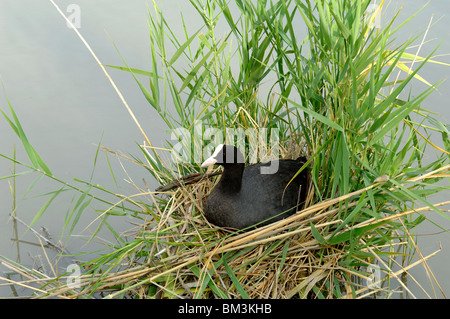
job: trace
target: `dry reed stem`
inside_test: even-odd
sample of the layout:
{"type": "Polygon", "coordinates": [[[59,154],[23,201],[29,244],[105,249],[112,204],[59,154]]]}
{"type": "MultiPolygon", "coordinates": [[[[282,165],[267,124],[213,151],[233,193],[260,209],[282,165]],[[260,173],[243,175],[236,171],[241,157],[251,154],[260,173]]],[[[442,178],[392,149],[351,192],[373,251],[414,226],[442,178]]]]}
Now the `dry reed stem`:
{"type": "Polygon", "coordinates": [[[88,43],[78,30],[73,24],[65,15],[56,3],[52,0],[50,1],[60,14],[65,20],[67,24],[71,26],[72,29],[80,39],[85,46],[93,57],[107,78],[119,97],[138,128],[142,134],[145,140],[151,148],[153,146],[145,133],[127,102],[117,86],[101,62],[88,43]]]}
{"type": "MultiPolygon", "coordinates": [[[[415,249],[418,253],[422,261],[427,274],[427,276],[431,276],[441,292],[444,297],[446,295],[445,294],[439,283],[436,279],[428,264],[424,258],[418,247],[404,223],[403,220],[399,219],[399,222],[403,225],[404,229],[405,232],[413,245],[415,249]]],[[[434,285],[432,285],[432,288],[435,296],[437,295],[436,294],[434,290],[434,285]]]]}
{"type": "MultiPolygon", "coordinates": [[[[434,256],[441,251],[441,247],[440,249],[428,255],[422,259],[422,258],[413,263],[409,264],[409,265],[395,272],[395,276],[398,276],[419,265],[423,263],[423,260],[427,260],[434,256]]],[[[357,296],[365,291],[372,289],[369,287],[365,287],[356,291],[357,296]]],[[[378,284],[387,279],[388,278],[383,278],[373,283],[374,285],[378,284]]],[[[362,295],[358,298],[364,298],[365,296],[366,295],[362,295]]]]}

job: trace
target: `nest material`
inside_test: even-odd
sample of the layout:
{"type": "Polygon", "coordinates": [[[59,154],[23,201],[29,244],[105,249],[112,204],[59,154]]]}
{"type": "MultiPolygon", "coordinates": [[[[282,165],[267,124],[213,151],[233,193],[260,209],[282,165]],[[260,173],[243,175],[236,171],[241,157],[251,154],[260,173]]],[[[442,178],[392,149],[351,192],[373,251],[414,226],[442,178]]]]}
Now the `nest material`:
{"type": "MultiPolygon", "coordinates": [[[[311,294],[312,288],[325,278],[343,271],[338,263],[343,253],[342,247],[329,247],[327,254],[317,255],[317,251],[324,248],[312,234],[310,223],[314,222],[316,231],[338,222],[332,219],[340,209],[332,209],[334,204],[340,201],[331,201],[309,207],[282,221],[248,232],[235,232],[211,225],[203,216],[202,210],[204,199],[214,186],[216,182],[209,179],[204,179],[199,182],[181,187],[170,195],[171,201],[162,215],[158,224],[142,231],[139,235],[145,238],[159,238],[159,244],[154,241],[153,254],[148,255],[149,267],[146,276],[150,284],[156,284],[163,297],[204,298],[216,297],[233,298],[245,297],[254,298],[303,298],[311,294]],[[166,285],[157,284],[162,277],[166,285]]],[[[343,279],[339,284],[345,291],[348,284],[343,275],[337,276],[343,279]]],[[[314,195],[310,192],[308,198],[308,204],[314,195]]]]}
{"type": "MultiPolygon", "coordinates": [[[[360,194],[378,186],[386,181],[376,181],[368,187],[340,197],[311,205],[313,194],[311,186],[305,209],[287,218],[267,226],[246,232],[237,232],[216,227],[208,223],[202,213],[203,201],[218,180],[204,179],[197,183],[183,186],[170,195],[171,201],[162,215],[159,224],[143,231],[139,236],[159,238],[159,245],[154,241],[152,251],[156,252],[148,255],[149,266],[145,275],[147,283],[158,287],[160,297],[195,298],[300,298],[321,296],[327,298],[344,297],[360,297],[375,293],[380,286],[367,286],[368,276],[356,271],[351,267],[343,267],[341,263],[348,255],[348,240],[331,242],[327,230],[331,226],[336,226],[343,222],[339,218],[339,212],[356,206],[360,194]],[[367,280],[362,286],[356,279],[367,280]],[[340,205],[346,200],[348,205],[340,205]]],[[[390,215],[382,220],[368,220],[352,226],[353,230],[369,229],[357,239],[363,243],[368,237],[377,235],[377,227],[388,228],[388,222],[405,216],[415,211],[409,211],[390,215]]],[[[377,253],[382,247],[371,246],[366,249],[368,257],[359,261],[363,267],[378,258],[377,253]]],[[[337,235],[348,233],[349,229],[341,230],[337,235]]],[[[387,275],[396,277],[396,273],[386,272],[387,275]]],[[[406,241],[397,245],[407,245],[406,241]]]]}
{"type": "MultiPolygon", "coordinates": [[[[235,232],[210,225],[203,216],[201,210],[205,198],[215,185],[215,181],[207,179],[195,184],[190,184],[178,189],[172,196],[173,201],[177,203],[176,207],[165,220],[164,225],[158,224],[157,229],[163,229],[174,225],[178,225],[167,239],[175,242],[179,241],[178,236],[184,236],[183,241],[192,245],[172,245],[168,244],[163,248],[167,257],[159,260],[155,264],[165,263],[175,256],[183,256],[183,260],[197,260],[181,269],[173,279],[180,285],[177,296],[186,297],[200,297],[205,298],[221,292],[227,297],[232,298],[241,296],[243,290],[249,298],[290,298],[309,288],[300,286],[309,273],[315,273],[314,279],[318,280],[323,277],[315,272],[317,265],[312,250],[319,248],[312,238],[311,233],[297,226],[305,224],[305,220],[295,225],[288,223],[283,227],[277,227],[278,223],[248,232],[235,232]],[[206,280],[208,286],[215,285],[215,288],[204,289],[202,294],[198,295],[199,289],[206,280]],[[297,232],[289,234],[291,228],[297,228],[297,232]],[[275,236],[281,237],[276,240],[275,236]]],[[[144,231],[148,233],[155,232],[155,227],[144,231]]],[[[171,294],[166,291],[166,296],[171,294]]]]}

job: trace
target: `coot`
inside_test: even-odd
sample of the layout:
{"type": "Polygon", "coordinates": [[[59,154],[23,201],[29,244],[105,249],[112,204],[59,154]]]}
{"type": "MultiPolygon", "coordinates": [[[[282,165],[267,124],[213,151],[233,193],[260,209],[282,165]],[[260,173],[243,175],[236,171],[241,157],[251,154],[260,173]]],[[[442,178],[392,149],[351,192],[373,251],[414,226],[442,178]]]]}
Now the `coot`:
{"type": "Polygon", "coordinates": [[[287,185],[307,160],[303,156],[295,160],[285,159],[245,166],[243,155],[235,146],[220,144],[210,158],[203,162],[201,166],[205,167],[217,164],[222,165],[224,169],[220,180],[207,198],[204,208],[205,217],[212,223],[218,226],[242,229],[252,226],[259,227],[287,217],[301,209],[306,198],[307,186],[307,168],[300,172],[292,182],[287,185]]]}

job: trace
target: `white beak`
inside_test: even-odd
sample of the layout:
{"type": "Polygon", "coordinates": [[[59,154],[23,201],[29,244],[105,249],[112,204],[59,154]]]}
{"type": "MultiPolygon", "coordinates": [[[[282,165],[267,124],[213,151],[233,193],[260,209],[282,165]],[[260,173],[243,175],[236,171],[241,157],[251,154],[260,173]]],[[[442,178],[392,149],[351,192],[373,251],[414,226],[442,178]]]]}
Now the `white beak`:
{"type": "Polygon", "coordinates": [[[222,149],[224,145],[223,144],[219,144],[216,148],[213,154],[201,164],[201,167],[208,167],[213,165],[217,163],[217,159],[215,158],[222,149]]]}
{"type": "Polygon", "coordinates": [[[201,165],[201,167],[208,167],[214,165],[217,161],[216,159],[211,156],[212,157],[210,157],[204,161],[201,165]]]}

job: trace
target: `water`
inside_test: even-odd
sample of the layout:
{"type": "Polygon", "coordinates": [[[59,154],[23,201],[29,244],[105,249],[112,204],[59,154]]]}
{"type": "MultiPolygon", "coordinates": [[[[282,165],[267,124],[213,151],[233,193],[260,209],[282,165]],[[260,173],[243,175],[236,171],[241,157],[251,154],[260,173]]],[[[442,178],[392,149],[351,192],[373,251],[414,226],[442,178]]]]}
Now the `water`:
{"type": "MultiPolygon", "coordinates": [[[[134,142],[142,143],[142,136],[115,92],[90,54],[49,1],[0,1],[0,40],[2,48],[0,55],[0,74],[7,95],[17,114],[30,141],[50,168],[55,176],[84,189],[83,185],[73,181],[74,176],[89,182],[93,167],[97,145],[102,138],[102,144],[115,151],[140,153],[134,142]]],[[[136,68],[150,69],[146,0],[138,1],[78,1],[81,11],[81,31],[99,58],[104,64],[123,65],[122,61],[112,42],[116,44],[122,55],[136,68]]],[[[158,144],[163,137],[165,128],[150,109],[132,77],[120,71],[110,70],[112,76],[149,136],[158,144]]],[[[17,178],[17,215],[28,223],[50,197],[35,197],[62,187],[58,183],[44,178],[22,199],[29,185],[39,174],[33,174],[17,178]]],[[[0,217],[0,253],[12,259],[16,258],[15,248],[11,242],[12,224],[8,219],[12,204],[12,198],[7,181],[3,179],[0,184],[0,202],[2,207],[0,217]]],[[[49,207],[35,227],[46,226],[54,238],[58,239],[67,210],[74,205],[75,192],[71,192],[58,197],[49,207]]],[[[93,178],[94,182],[119,193],[132,194],[134,189],[122,180],[127,177],[114,157],[110,161],[119,185],[117,190],[112,178],[104,155],[100,154],[93,178]]],[[[0,153],[12,156],[14,144],[17,149],[17,159],[29,163],[18,139],[2,117],[0,127],[0,153]]],[[[86,237],[70,239],[67,249],[73,252],[98,248],[101,244],[85,247],[86,241],[86,237]]],[[[28,245],[21,245],[21,260],[29,266],[32,262],[28,256],[43,255],[41,249],[28,245]]],[[[150,184],[150,179],[144,170],[124,162],[127,172],[133,180],[141,181],[144,177],[150,184]]],[[[96,217],[90,208],[73,234],[78,234],[96,217]]],[[[0,176],[9,175],[12,164],[0,158],[0,176]]],[[[119,218],[109,220],[119,231],[127,229],[131,226],[119,218]]],[[[28,232],[20,239],[36,242],[35,236],[28,232]]],[[[59,1],[60,8],[64,11],[73,1],[59,1]]],[[[2,110],[8,110],[3,91],[0,100],[2,110]]],[[[10,294],[9,288],[0,288],[0,295],[10,294]]],[[[105,240],[113,240],[112,236],[105,232],[101,234],[105,240]]],[[[19,225],[19,233],[23,235],[25,228],[19,225]]],[[[17,166],[18,171],[27,170],[17,166]]],[[[102,207],[95,203],[94,208],[102,207]]]]}
{"type": "MultiPolygon", "coordinates": [[[[133,154],[140,153],[134,142],[142,143],[143,137],[103,73],[90,54],[48,0],[1,0],[0,6],[0,74],[6,94],[14,108],[31,143],[57,177],[84,189],[82,185],[73,181],[74,177],[88,181],[91,177],[98,142],[112,150],[133,154]]],[[[77,4],[81,11],[81,32],[103,64],[124,65],[114,46],[112,40],[131,67],[150,70],[151,66],[147,19],[147,4],[152,10],[152,3],[144,0],[123,1],[101,0],[93,1],[57,1],[64,13],[71,4],[77,4]]],[[[426,37],[436,41],[424,45],[421,51],[423,57],[440,42],[444,41],[436,54],[450,53],[449,31],[450,3],[446,0],[433,0],[398,36],[398,42],[425,31],[432,15],[435,24],[426,37]]],[[[168,137],[165,126],[148,104],[131,76],[121,71],[108,70],[152,142],[158,146],[168,137]]],[[[442,251],[427,262],[446,294],[450,296],[450,283],[448,277],[450,235],[444,232],[436,235],[426,235],[441,231],[427,221],[417,229],[419,247],[425,257],[442,246],[442,251]]],[[[18,177],[16,187],[18,216],[28,223],[50,197],[41,195],[59,188],[60,184],[44,178],[24,196],[31,182],[37,178],[38,173],[18,177]]],[[[128,175],[141,186],[143,177],[151,184],[151,179],[144,169],[122,162],[128,171],[126,175],[117,160],[110,156],[110,162],[119,186],[117,190],[104,155],[100,153],[94,173],[93,182],[122,194],[134,194],[134,188],[122,180],[128,175]]],[[[8,218],[12,205],[10,187],[7,180],[0,180],[0,253],[12,259],[16,258],[15,246],[11,243],[12,223],[8,218]]],[[[36,230],[45,225],[56,241],[61,232],[65,214],[74,204],[76,192],[59,195],[36,225],[36,230]]],[[[179,14],[181,9],[185,18],[196,15],[188,1],[159,1],[169,24],[182,36],[182,27],[179,14]]],[[[28,163],[23,147],[6,122],[0,118],[0,154],[11,155],[16,144],[18,160],[28,163]]],[[[450,98],[449,83],[445,83],[426,100],[426,108],[442,114],[441,121],[449,124],[450,111],[447,105],[450,98]]],[[[101,243],[93,242],[86,248],[86,237],[90,234],[82,231],[96,216],[89,208],[73,234],[83,234],[68,240],[67,249],[71,252],[101,247],[101,243]]],[[[404,8],[399,17],[400,22],[422,7],[427,1],[416,0],[400,1],[391,1],[390,8],[394,10],[404,3],[404,8]]],[[[432,83],[449,76],[449,67],[429,64],[420,74],[432,83]]],[[[21,261],[29,265],[34,262],[29,256],[43,255],[39,248],[21,244],[21,261]]],[[[427,273],[421,265],[410,272],[429,291],[427,273]]],[[[127,229],[131,226],[122,218],[108,219],[119,232],[127,229]]],[[[12,163],[0,158],[0,176],[11,175],[12,163]]],[[[430,212],[429,217],[444,228],[450,228],[449,221],[430,212]]],[[[24,234],[25,227],[19,226],[20,239],[37,242],[31,231],[24,234]]],[[[410,279],[408,286],[417,297],[426,297],[410,279]]],[[[0,96],[0,108],[8,110],[4,92],[0,96]]],[[[0,297],[12,294],[9,287],[0,287],[0,297]]],[[[112,241],[113,237],[107,232],[101,232],[102,240],[112,241]]],[[[201,21],[186,19],[194,24],[190,30],[194,32],[201,21]]],[[[435,202],[446,200],[449,194],[442,194],[435,202]]],[[[441,56],[439,60],[450,63],[450,56],[441,56]]],[[[414,89],[421,90],[426,87],[418,82],[414,89]]],[[[101,204],[95,204],[93,208],[102,208],[101,204]]],[[[19,172],[27,169],[17,166],[19,172]]]]}

